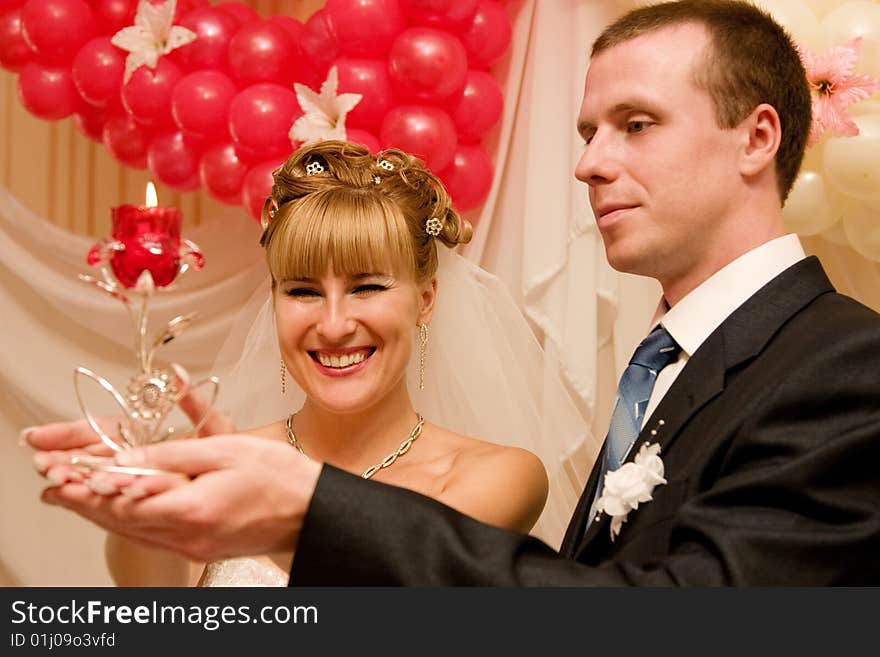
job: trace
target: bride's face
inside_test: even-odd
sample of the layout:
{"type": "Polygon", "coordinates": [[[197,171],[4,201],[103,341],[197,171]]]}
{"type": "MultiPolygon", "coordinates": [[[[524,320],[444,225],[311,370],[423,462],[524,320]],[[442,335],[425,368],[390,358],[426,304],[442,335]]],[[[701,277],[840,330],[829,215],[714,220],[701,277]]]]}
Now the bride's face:
{"type": "Polygon", "coordinates": [[[357,412],[368,408],[388,395],[405,393],[405,374],[419,322],[429,322],[435,293],[436,280],[420,286],[408,278],[400,278],[389,272],[373,272],[356,275],[336,274],[331,263],[324,275],[319,278],[278,281],[275,291],[275,317],[282,355],[290,373],[313,403],[335,412],[357,412]]]}

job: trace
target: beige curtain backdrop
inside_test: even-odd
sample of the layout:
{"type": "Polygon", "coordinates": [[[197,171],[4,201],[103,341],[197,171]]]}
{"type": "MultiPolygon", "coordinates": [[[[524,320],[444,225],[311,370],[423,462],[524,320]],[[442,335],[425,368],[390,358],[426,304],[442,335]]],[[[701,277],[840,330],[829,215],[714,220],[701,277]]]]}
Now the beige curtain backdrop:
{"type": "MultiPolygon", "coordinates": [[[[72,371],[78,364],[87,366],[115,382],[127,380],[132,368],[129,325],[120,305],[77,281],[76,274],[86,272],[85,253],[96,238],[108,234],[110,206],[140,202],[148,174],[119,168],[103,149],[80,135],[70,120],[50,124],[37,120],[20,107],[15,92],[15,75],[0,71],[0,359],[0,583],[42,586],[111,585],[103,560],[103,533],[71,514],[38,503],[43,482],[30,470],[30,451],[15,445],[19,431],[29,425],[81,416],[73,394],[72,371]]],[[[608,267],[587,201],[586,190],[572,175],[582,145],[574,129],[591,42],[602,26],[630,5],[626,0],[514,0],[506,4],[516,16],[510,56],[495,70],[506,90],[505,115],[487,143],[497,162],[497,174],[486,206],[470,217],[477,227],[475,238],[464,254],[504,279],[548,352],[557,358],[561,372],[597,435],[604,434],[618,376],[636,343],[642,338],[660,293],[655,282],[616,273],[608,267]]],[[[160,355],[184,365],[197,376],[206,375],[234,315],[264,277],[257,227],[241,209],[222,206],[200,193],[180,195],[159,187],[161,203],[183,208],[184,235],[203,247],[207,260],[206,270],[186,276],[178,290],[159,296],[151,317],[153,327],[176,314],[198,309],[200,316],[192,329],[160,355]]],[[[839,288],[879,309],[878,267],[849,249],[813,237],[805,246],[820,255],[839,288]]],[[[323,1],[256,0],[251,3],[263,16],[284,13],[305,19],[323,1]]]]}

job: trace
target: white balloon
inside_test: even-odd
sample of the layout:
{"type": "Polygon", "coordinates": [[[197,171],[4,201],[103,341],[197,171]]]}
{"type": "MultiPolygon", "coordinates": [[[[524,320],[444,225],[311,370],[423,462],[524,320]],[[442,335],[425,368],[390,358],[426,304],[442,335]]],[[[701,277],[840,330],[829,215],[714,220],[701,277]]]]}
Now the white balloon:
{"type": "Polygon", "coordinates": [[[854,202],[847,206],[844,212],[843,227],[850,244],[858,253],[873,261],[880,261],[880,211],[871,208],[866,203],[854,202]]]}
{"type": "Polygon", "coordinates": [[[826,15],[826,14],[840,6],[841,2],[840,0],[804,0],[806,5],[813,11],[816,17],[820,19],[826,15]]]}
{"type": "Polygon", "coordinates": [[[834,244],[842,246],[848,246],[849,242],[848,238],[844,230],[842,222],[838,222],[821,234],[822,238],[834,244]]]}
{"type": "Polygon", "coordinates": [[[860,55],[855,67],[855,71],[880,78],[880,4],[866,0],[858,0],[845,3],[826,15],[821,24],[826,48],[836,45],[843,45],[855,37],[862,36],[860,55]]]}
{"type": "Polygon", "coordinates": [[[754,4],[768,11],[779,24],[783,26],[796,41],[813,49],[820,48],[823,42],[819,21],[813,11],[801,0],[754,0],[754,4]]]}
{"type": "Polygon", "coordinates": [[[824,151],[824,172],[826,181],[845,195],[861,200],[880,200],[880,114],[874,113],[852,117],[859,129],[859,135],[851,137],[835,137],[827,140],[824,151]]]}
{"type": "Polygon", "coordinates": [[[824,232],[839,220],[840,214],[835,212],[831,199],[827,193],[822,175],[818,171],[802,169],[795,182],[783,208],[783,216],[787,230],[802,235],[814,235],[824,232]]]}

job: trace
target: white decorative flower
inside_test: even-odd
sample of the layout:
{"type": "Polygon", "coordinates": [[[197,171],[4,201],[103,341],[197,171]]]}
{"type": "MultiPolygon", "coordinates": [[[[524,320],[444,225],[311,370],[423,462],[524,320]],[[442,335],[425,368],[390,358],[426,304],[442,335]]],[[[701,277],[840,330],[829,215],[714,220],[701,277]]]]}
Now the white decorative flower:
{"type": "Polygon", "coordinates": [[[655,487],[667,483],[664,477],[664,464],[659,456],[660,444],[650,444],[646,442],[642,445],[633,462],[626,463],[617,470],[606,473],[601,497],[597,500],[596,507],[597,511],[606,513],[611,517],[610,534],[613,541],[620,530],[630,511],[638,508],[639,504],[653,500],[652,493],[655,487]]]}
{"type": "Polygon", "coordinates": [[[144,64],[155,70],[159,57],[193,41],[197,38],[197,34],[182,26],[172,25],[173,21],[177,0],[168,0],[160,5],[153,5],[147,0],[140,0],[137,9],[133,25],[118,31],[110,40],[114,45],[129,52],[125,65],[124,83],[127,83],[133,73],[144,64]]]}
{"type": "Polygon", "coordinates": [[[289,133],[290,140],[294,145],[298,142],[305,144],[323,140],[337,139],[342,140],[346,139],[345,122],[346,116],[362,98],[362,94],[346,93],[337,95],[338,83],[338,74],[336,66],[330,69],[327,79],[321,84],[320,95],[302,83],[295,83],[294,86],[299,104],[304,113],[294,124],[289,133]]]}

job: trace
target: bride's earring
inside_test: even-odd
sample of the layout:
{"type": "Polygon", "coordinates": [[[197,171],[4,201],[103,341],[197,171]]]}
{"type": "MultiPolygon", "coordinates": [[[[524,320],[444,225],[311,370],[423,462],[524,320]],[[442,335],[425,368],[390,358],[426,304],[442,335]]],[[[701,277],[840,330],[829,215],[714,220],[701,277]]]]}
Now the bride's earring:
{"type": "Polygon", "coordinates": [[[282,395],[286,394],[286,367],[282,358],[280,361],[280,375],[281,389],[282,395]]]}
{"type": "Polygon", "coordinates": [[[428,325],[425,323],[419,323],[419,366],[418,370],[419,380],[419,390],[424,390],[424,384],[425,364],[429,334],[428,325]]]}

